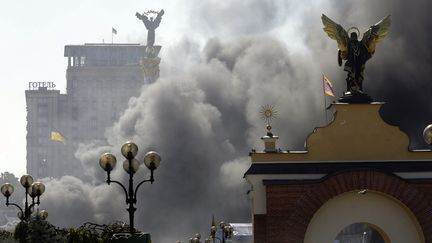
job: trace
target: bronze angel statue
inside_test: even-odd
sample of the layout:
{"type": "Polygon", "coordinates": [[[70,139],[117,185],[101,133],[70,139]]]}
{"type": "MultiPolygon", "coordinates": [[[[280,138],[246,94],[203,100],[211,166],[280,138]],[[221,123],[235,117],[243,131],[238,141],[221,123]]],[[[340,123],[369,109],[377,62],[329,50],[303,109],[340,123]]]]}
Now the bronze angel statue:
{"type": "Polygon", "coordinates": [[[366,61],[371,58],[375,51],[376,46],[388,33],[391,22],[390,15],[386,17],[374,25],[371,26],[363,35],[361,41],[358,41],[358,37],[361,33],[357,27],[352,27],[346,30],[340,25],[336,23],[323,14],[322,17],[322,21],[324,25],[324,30],[330,38],[336,40],[338,45],[338,62],[340,67],[342,64],[342,60],[346,60],[344,70],[347,71],[347,76],[346,80],[347,84],[347,90],[346,95],[363,93],[363,89],[362,85],[364,77],[363,76],[366,61]]]}

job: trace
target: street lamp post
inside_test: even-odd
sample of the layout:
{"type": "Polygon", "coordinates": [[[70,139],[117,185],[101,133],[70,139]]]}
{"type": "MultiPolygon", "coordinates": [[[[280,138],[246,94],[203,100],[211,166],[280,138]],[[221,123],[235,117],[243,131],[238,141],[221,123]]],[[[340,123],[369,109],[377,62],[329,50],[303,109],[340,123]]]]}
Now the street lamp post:
{"type": "Polygon", "coordinates": [[[23,175],[20,179],[20,183],[25,189],[25,196],[24,209],[16,203],[9,203],[9,197],[13,194],[14,190],[13,185],[9,183],[5,183],[5,184],[1,186],[1,192],[6,198],[6,206],[12,205],[17,207],[20,211],[18,213],[18,217],[22,220],[28,221],[32,213],[32,209],[33,209],[35,205],[40,205],[40,196],[44,193],[45,189],[45,185],[40,182],[33,182],[33,178],[29,175],[23,175]],[[32,197],[31,198],[31,203],[29,204],[28,196],[32,197]]]}
{"type": "Polygon", "coordinates": [[[99,162],[100,166],[107,172],[107,179],[106,181],[108,184],[113,183],[118,184],[124,191],[126,198],[126,203],[130,206],[126,209],[129,213],[130,228],[130,232],[132,235],[135,231],[134,224],[134,213],[137,209],[133,206],[137,201],[137,192],[139,188],[143,183],[147,182],[154,183],[154,172],[160,164],[161,160],[160,156],[157,152],[153,151],[147,152],[144,158],[144,163],[146,167],[150,170],[150,178],[144,180],[137,184],[136,188],[134,189],[133,175],[136,173],[139,168],[140,162],[134,157],[137,155],[138,149],[137,145],[133,143],[128,141],[122,146],[121,151],[122,155],[127,159],[123,163],[123,168],[129,175],[129,182],[128,189],[121,183],[115,180],[111,180],[110,173],[114,168],[116,164],[116,158],[113,154],[109,153],[105,153],[101,155],[99,162]]]}
{"type": "Polygon", "coordinates": [[[211,227],[211,234],[209,240],[208,238],[208,243],[210,243],[210,240],[213,240],[213,243],[215,243],[216,238],[219,242],[224,243],[226,242],[226,239],[231,238],[232,238],[233,234],[233,227],[228,223],[223,222],[225,221],[221,221],[219,225],[222,235],[222,237],[220,238],[216,236],[217,230],[218,232],[217,226],[213,224],[211,227]]]}
{"type": "MultiPolygon", "coordinates": [[[[215,243],[217,239],[220,243],[226,243],[226,239],[232,238],[233,234],[233,227],[228,223],[223,222],[225,221],[221,221],[219,225],[219,229],[221,232],[221,238],[217,237],[216,235],[218,231],[218,227],[215,224],[213,219],[212,225],[210,229],[210,236],[204,240],[204,243],[215,243]]],[[[193,237],[189,239],[189,243],[201,243],[200,238],[201,240],[201,236],[198,232],[193,237]]]]}

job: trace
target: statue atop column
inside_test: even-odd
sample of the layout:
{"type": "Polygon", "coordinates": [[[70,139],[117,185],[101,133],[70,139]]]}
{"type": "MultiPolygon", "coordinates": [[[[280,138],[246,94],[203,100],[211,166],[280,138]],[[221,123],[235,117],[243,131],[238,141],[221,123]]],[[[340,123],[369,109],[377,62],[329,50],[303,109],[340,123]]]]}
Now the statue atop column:
{"type": "Polygon", "coordinates": [[[148,32],[147,35],[147,45],[145,51],[145,55],[140,59],[140,64],[144,73],[144,78],[145,76],[144,83],[154,83],[159,76],[159,66],[161,59],[157,56],[161,46],[154,46],[155,40],[155,29],[158,28],[161,21],[161,19],[164,14],[163,8],[161,11],[157,11],[151,10],[147,11],[142,14],[136,12],[136,17],[141,20],[144,24],[148,32]]]}
{"type": "Polygon", "coordinates": [[[162,10],[158,12],[156,11],[150,10],[141,14],[137,12],[136,13],[136,17],[141,20],[142,20],[145,26],[148,31],[147,38],[147,47],[153,48],[152,47],[154,46],[155,38],[155,30],[159,25],[161,21],[161,17],[165,14],[163,8],[162,10]],[[150,17],[150,18],[147,16],[151,14],[157,14],[156,18],[150,17]]]}
{"type": "Polygon", "coordinates": [[[361,41],[358,41],[358,36],[360,36],[360,30],[356,27],[352,27],[346,30],[340,25],[336,23],[323,14],[321,18],[324,25],[324,30],[330,38],[336,40],[338,45],[338,63],[340,67],[342,64],[342,60],[346,60],[344,67],[344,69],[347,73],[346,84],[347,82],[347,90],[344,96],[340,100],[349,96],[351,102],[354,95],[357,99],[353,102],[356,103],[371,102],[372,100],[369,96],[363,93],[363,82],[364,78],[363,74],[366,61],[370,59],[375,52],[376,44],[384,39],[384,38],[388,33],[391,22],[390,16],[387,16],[376,24],[371,26],[363,35],[361,41]]]}

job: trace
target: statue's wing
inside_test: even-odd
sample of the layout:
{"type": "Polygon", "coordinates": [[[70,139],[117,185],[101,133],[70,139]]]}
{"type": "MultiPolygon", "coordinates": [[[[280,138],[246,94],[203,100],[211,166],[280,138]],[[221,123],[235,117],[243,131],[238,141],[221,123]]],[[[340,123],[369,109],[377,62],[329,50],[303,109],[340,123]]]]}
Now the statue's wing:
{"type": "Polygon", "coordinates": [[[344,28],[340,25],[336,23],[325,15],[323,14],[321,18],[324,25],[324,26],[323,30],[327,33],[330,38],[333,39],[337,41],[338,47],[341,52],[343,59],[346,59],[348,48],[347,49],[348,39],[349,39],[348,34],[344,28]]]}
{"type": "Polygon", "coordinates": [[[388,16],[383,19],[374,25],[373,25],[365,32],[363,36],[362,41],[366,46],[367,47],[370,54],[372,54],[375,52],[376,44],[384,39],[384,38],[388,33],[391,23],[391,18],[389,14],[388,16]]]}

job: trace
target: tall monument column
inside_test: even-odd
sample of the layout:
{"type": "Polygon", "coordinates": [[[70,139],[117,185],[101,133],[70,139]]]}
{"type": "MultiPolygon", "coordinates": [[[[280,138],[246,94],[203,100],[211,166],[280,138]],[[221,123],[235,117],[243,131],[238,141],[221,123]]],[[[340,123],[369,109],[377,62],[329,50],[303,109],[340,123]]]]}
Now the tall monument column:
{"type": "MultiPolygon", "coordinates": [[[[151,55],[147,54],[150,52],[154,53],[156,52],[154,47],[147,47],[146,51],[147,55],[145,57],[141,59],[141,63],[142,69],[144,73],[144,79],[145,83],[151,83],[155,81],[156,81],[159,76],[159,70],[160,72],[159,66],[161,59],[156,55],[151,55]]],[[[160,46],[157,47],[159,47],[158,51],[160,50],[160,46]]]]}
{"type": "Polygon", "coordinates": [[[136,17],[142,21],[148,31],[147,36],[147,46],[145,52],[146,52],[144,58],[141,59],[141,64],[145,77],[145,83],[151,83],[155,81],[159,76],[159,64],[161,60],[158,56],[161,46],[154,46],[155,40],[155,29],[160,25],[161,19],[164,14],[163,8],[161,11],[157,11],[151,10],[145,12],[141,14],[137,12],[136,17]],[[156,16],[154,19],[154,14],[156,16]]]}

